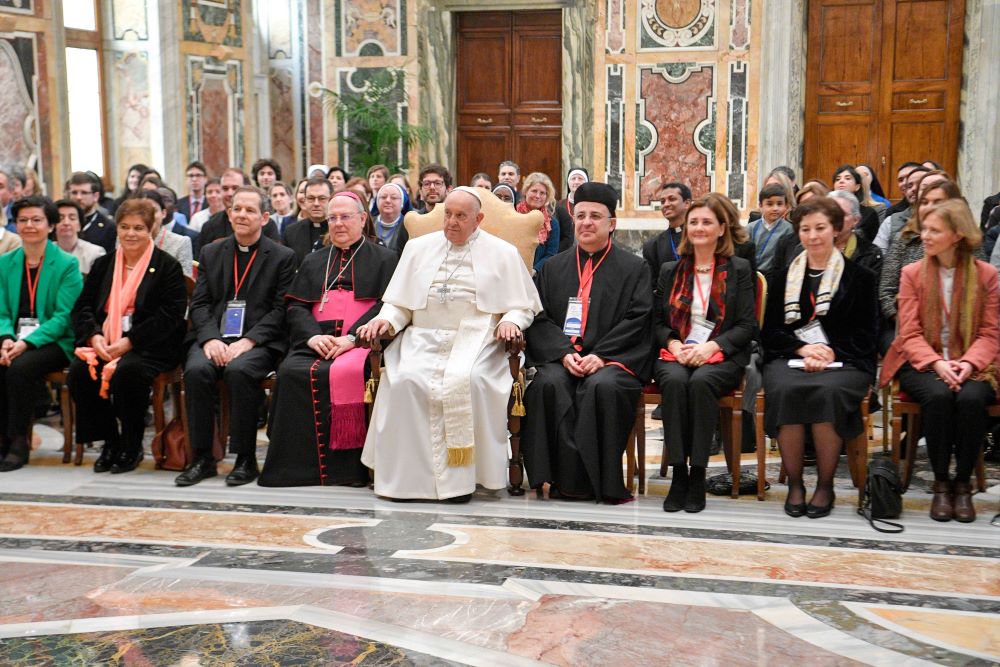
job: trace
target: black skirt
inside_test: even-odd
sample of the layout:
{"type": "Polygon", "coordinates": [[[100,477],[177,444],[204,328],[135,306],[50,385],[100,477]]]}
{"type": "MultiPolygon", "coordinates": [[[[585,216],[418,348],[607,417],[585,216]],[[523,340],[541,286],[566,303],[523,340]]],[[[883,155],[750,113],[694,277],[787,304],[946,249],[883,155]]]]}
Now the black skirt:
{"type": "Polygon", "coordinates": [[[866,399],[873,380],[870,374],[848,365],[844,367],[815,372],[789,368],[787,359],[777,359],[765,365],[763,371],[763,382],[765,394],[765,432],[772,437],[776,437],[780,425],[832,423],[841,439],[848,440],[860,435],[864,428],[861,412],[862,401],[866,399]]]}

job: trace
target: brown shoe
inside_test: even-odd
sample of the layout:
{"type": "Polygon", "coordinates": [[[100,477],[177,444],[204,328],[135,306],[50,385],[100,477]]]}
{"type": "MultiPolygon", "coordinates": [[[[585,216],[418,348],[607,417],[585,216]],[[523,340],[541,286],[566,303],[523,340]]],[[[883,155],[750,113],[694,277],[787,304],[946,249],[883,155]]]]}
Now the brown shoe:
{"type": "Polygon", "coordinates": [[[954,515],[953,500],[949,481],[934,481],[932,489],[933,491],[933,497],[930,512],[930,516],[933,520],[942,522],[951,520],[954,515]]]}
{"type": "Polygon", "coordinates": [[[972,522],[976,520],[976,514],[972,498],[972,490],[971,483],[967,482],[955,482],[954,505],[954,517],[957,521],[965,523],[972,522]]]}

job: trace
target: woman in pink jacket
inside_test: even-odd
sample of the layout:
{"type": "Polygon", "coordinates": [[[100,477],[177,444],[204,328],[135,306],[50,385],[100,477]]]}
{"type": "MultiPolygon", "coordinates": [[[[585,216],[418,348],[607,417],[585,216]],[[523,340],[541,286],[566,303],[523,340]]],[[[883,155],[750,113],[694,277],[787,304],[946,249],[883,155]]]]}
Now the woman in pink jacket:
{"type": "Polygon", "coordinates": [[[925,258],[902,269],[898,306],[898,334],[883,362],[882,385],[898,377],[901,390],[921,405],[923,429],[935,478],[930,516],[936,521],[975,521],[970,480],[987,427],[986,407],[997,399],[998,356],[1000,352],[998,274],[993,266],[973,258],[982,236],[965,200],[946,200],[926,213],[922,218],[921,235],[925,258]],[[948,476],[953,451],[956,464],[954,479],[948,476]]]}

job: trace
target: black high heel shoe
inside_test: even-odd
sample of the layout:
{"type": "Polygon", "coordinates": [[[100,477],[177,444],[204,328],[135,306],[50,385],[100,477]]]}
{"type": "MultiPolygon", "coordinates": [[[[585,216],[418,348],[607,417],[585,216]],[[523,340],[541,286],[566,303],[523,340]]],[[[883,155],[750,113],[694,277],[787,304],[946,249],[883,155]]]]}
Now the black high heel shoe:
{"type": "Polygon", "coordinates": [[[831,488],[830,493],[830,502],[824,506],[819,506],[815,505],[810,502],[806,507],[806,516],[811,519],[823,518],[830,514],[835,505],[835,494],[831,488]]]}
{"type": "MultiPolygon", "coordinates": [[[[784,511],[789,517],[797,518],[807,514],[808,508],[807,504],[805,502],[794,504],[792,504],[787,497],[784,506],[784,511]]],[[[802,485],[793,488],[801,488],[803,493],[803,500],[804,498],[805,490],[804,485],[802,485]]],[[[793,487],[789,486],[789,492],[788,494],[790,497],[793,487]]]]}

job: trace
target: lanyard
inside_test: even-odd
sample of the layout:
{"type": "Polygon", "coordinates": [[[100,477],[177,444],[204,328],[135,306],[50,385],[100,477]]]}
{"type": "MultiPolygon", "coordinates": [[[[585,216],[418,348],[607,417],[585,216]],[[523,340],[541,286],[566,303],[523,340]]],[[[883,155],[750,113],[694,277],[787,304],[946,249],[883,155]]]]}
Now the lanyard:
{"type": "Polygon", "coordinates": [[[29,269],[27,257],[25,257],[25,267],[27,286],[29,297],[30,313],[31,317],[35,317],[35,305],[37,289],[43,262],[44,262],[44,252],[39,261],[34,282],[32,282],[30,269],[29,269]]]}
{"type": "MultiPolygon", "coordinates": [[[[761,258],[767,247],[774,233],[778,227],[779,219],[771,229],[766,238],[763,245],[756,251],[756,260],[759,265],[761,258]]],[[[753,238],[754,243],[756,244],[758,235],[760,228],[766,226],[762,218],[760,227],[755,228],[753,238]]]]}
{"type": "Polygon", "coordinates": [[[242,277],[237,278],[237,263],[238,256],[236,252],[234,252],[234,259],[233,270],[235,290],[234,291],[234,300],[238,299],[239,292],[254,262],[258,252],[258,250],[254,250],[244,271],[242,277]]]}
{"type": "MultiPolygon", "coordinates": [[[[696,271],[694,277],[694,281],[697,295],[702,304],[705,319],[707,319],[708,313],[708,295],[705,294],[700,280],[696,271]]],[[[714,282],[715,264],[714,258],[709,276],[711,276],[710,285],[708,291],[709,295],[711,292],[711,286],[714,282]]]]}
{"type": "Polygon", "coordinates": [[[576,256],[579,285],[578,292],[578,297],[582,298],[585,292],[589,295],[593,275],[602,263],[609,253],[612,245],[610,240],[607,247],[601,258],[594,266],[591,259],[587,259],[592,267],[585,271],[581,269],[580,260],[580,254],[578,250],[576,256]]]}

